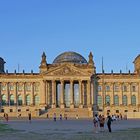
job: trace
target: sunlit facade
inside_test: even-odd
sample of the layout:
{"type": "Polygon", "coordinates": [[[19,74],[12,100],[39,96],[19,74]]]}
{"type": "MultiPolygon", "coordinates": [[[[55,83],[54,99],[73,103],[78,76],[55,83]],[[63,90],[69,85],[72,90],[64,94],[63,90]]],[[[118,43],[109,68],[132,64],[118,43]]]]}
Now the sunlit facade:
{"type": "Polygon", "coordinates": [[[126,115],[133,114],[133,118],[136,112],[139,118],[140,102],[140,56],[136,57],[134,62],[135,66],[135,69],[133,73],[127,72],[129,73],[113,73],[113,71],[110,73],[96,73],[96,70],[94,62],[92,53],[90,52],[88,62],[84,57],[79,54],[75,52],[64,52],[55,58],[52,64],[48,64],[47,62],[45,53],[43,53],[41,63],[39,67],[40,71],[39,73],[33,73],[33,71],[30,73],[9,73],[4,71],[4,61],[1,57],[0,59],[0,109],[1,113],[7,112],[11,116],[15,116],[19,113],[23,116],[27,116],[29,111],[31,112],[34,117],[46,117],[47,115],[51,118],[55,112],[58,117],[61,113],[63,115],[61,116],[76,117],[77,115],[81,118],[91,118],[96,113],[102,114],[106,115],[107,113],[120,115],[118,114],[126,115]]]}

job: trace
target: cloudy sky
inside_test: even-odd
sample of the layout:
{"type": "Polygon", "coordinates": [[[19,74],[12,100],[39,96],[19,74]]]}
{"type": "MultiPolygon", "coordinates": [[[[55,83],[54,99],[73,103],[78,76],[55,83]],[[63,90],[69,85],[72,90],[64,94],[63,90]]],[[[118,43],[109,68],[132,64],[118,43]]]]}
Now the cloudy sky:
{"type": "Polygon", "coordinates": [[[74,51],[79,53],[87,59],[90,51],[93,53],[97,72],[101,72],[101,68],[102,56],[104,59],[104,68],[106,72],[110,72],[112,69],[116,72],[119,72],[121,68],[123,72],[127,72],[129,68],[133,72],[133,61],[140,52],[140,0],[0,0],[0,57],[4,58],[6,62],[5,68],[12,72],[19,67],[21,72],[24,68],[25,72],[30,72],[32,68],[34,72],[38,72],[42,53],[45,52],[47,56],[47,62],[52,63],[56,56],[63,52],[68,51],[74,51]]]}

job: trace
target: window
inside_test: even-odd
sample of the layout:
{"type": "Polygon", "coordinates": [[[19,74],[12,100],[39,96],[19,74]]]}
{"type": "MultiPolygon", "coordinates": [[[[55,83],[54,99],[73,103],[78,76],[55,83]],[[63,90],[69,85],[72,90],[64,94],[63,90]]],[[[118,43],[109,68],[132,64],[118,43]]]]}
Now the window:
{"type": "Polygon", "coordinates": [[[114,98],[114,104],[118,106],[119,104],[119,99],[118,95],[115,95],[114,98]]]}
{"type": "Polygon", "coordinates": [[[126,107],[127,103],[127,96],[125,94],[123,97],[123,105],[125,105],[126,107]]]}
{"type": "Polygon", "coordinates": [[[1,90],[4,90],[2,91],[6,90],[6,85],[1,85],[1,90]]]}
{"type": "Polygon", "coordinates": [[[6,105],[6,95],[2,95],[2,105],[6,105]]]}
{"type": "Polygon", "coordinates": [[[125,84],[123,87],[123,91],[126,92],[127,92],[127,86],[125,84]]]}
{"type": "Polygon", "coordinates": [[[132,88],[132,92],[136,92],[136,86],[133,85],[132,88]]]}
{"type": "Polygon", "coordinates": [[[98,102],[98,106],[102,106],[102,97],[100,96],[98,96],[97,101],[98,102]]]}
{"type": "Polygon", "coordinates": [[[30,91],[31,89],[31,85],[27,84],[26,87],[26,91],[30,91]]]}
{"type": "Polygon", "coordinates": [[[14,95],[12,95],[14,94],[10,95],[10,105],[14,105],[14,95]]]}
{"type": "Polygon", "coordinates": [[[39,96],[37,94],[35,97],[35,105],[39,105],[39,96]]]}
{"type": "Polygon", "coordinates": [[[9,90],[14,90],[14,86],[13,85],[9,85],[9,90]]]}
{"type": "Polygon", "coordinates": [[[116,113],[119,113],[119,110],[116,110],[116,113]]]}
{"type": "Polygon", "coordinates": [[[132,95],[131,100],[132,105],[136,105],[136,96],[134,95],[132,95]]]}
{"type": "Polygon", "coordinates": [[[126,112],[128,112],[128,110],[123,111],[126,112]]]}
{"type": "Polygon", "coordinates": [[[106,86],[106,91],[110,92],[108,91],[110,91],[110,86],[106,86]]]}
{"type": "Polygon", "coordinates": [[[22,96],[20,94],[18,97],[18,104],[19,106],[22,105],[22,96]]]}
{"type": "Polygon", "coordinates": [[[26,105],[30,105],[30,95],[27,95],[26,98],[26,105]]]}
{"type": "Polygon", "coordinates": [[[106,105],[110,105],[110,96],[107,95],[105,99],[106,101],[106,105]]]}
{"type": "Polygon", "coordinates": [[[20,85],[17,85],[17,89],[18,91],[22,91],[22,85],[18,84],[20,85]]]}
{"type": "Polygon", "coordinates": [[[102,86],[99,85],[98,87],[98,91],[101,92],[102,90],[102,86]]]}
{"type": "Polygon", "coordinates": [[[117,85],[114,86],[114,91],[117,92],[119,91],[119,86],[117,85]]]}
{"type": "Polygon", "coordinates": [[[39,84],[35,84],[34,87],[34,89],[36,92],[39,91],[39,84]]]}
{"type": "Polygon", "coordinates": [[[10,112],[13,112],[13,109],[10,109],[10,112]]]}
{"type": "Polygon", "coordinates": [[[1,109],[1,112],[4,113],[4,109],[1,109]]]}

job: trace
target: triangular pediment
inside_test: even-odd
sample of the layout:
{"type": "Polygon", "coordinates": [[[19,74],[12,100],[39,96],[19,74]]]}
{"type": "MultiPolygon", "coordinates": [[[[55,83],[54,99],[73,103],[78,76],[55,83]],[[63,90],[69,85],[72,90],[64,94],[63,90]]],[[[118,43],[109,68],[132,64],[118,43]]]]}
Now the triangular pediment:
{"type": "Polygon", "coordinates": [[[80,69],[82,68],[78,68],[73,65],[67,64],[65,64],[61,66],[58,66],[55,68],[49,71],[49,69],[46,73],[46,75],[54,75],[67,76],[71,75],[71,76],[75,75],[76,76],[82,76],[80,75],[86,76],[92,74],[88,72],[85,70],[80,69]]]}

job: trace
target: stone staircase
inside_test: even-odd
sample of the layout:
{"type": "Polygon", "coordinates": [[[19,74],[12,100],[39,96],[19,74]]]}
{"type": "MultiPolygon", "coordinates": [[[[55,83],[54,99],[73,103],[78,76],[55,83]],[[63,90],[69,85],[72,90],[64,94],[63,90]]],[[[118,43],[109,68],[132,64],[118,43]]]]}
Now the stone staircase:
{"type": "Polygon", "coordinates": [[[51,109],[47,109],[45,113],[41,114],[40,113],[40,117],[47,118],[47,116],[50,118],[52,118],[55,112],[57,118],[59,118],[60,114],[62,114],[62,117],[67,116],[69,118],[76,118],[77,115],[79,119],[80,118],[92,118],[93,114],[93,111],[89,110],[87,109],[89,108],[73,108],[75,109],[66,108],[62,109],[58,108],[53,108],[55,109],[49,108],[51,109]]]}

